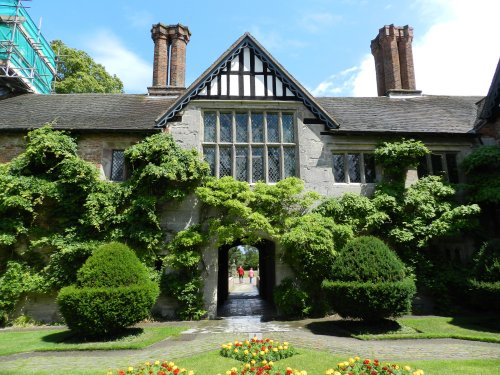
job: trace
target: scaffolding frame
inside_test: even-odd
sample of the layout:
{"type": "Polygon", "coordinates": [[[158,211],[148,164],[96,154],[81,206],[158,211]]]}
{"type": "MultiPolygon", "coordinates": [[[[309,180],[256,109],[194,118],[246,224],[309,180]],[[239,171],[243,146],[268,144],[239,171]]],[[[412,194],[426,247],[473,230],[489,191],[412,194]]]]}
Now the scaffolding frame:
{"type": "Polygon", "coordinates": [[[41,34],[41,25],[36,26],[25,9],[29,8],[22,3],[30,0],[11,0],[0,3],[0,26],[4,25],[4,36],[8,37],[10,32],[10,38],[0,39],[0,80],[12,90],[49,94],[52,90],[52,81],[57,73],[56,68],[55,56],[48,43],[41,34]],[[25,41],[27,50],[23,51],[18,42],[25,41]]]}

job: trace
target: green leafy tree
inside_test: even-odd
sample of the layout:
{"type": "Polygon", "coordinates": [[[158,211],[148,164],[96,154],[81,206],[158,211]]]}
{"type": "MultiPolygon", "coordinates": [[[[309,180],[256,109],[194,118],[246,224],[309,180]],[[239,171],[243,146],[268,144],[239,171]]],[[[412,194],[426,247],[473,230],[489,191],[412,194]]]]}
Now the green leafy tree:
{"type": "Polygon", "coordinates": [[[55,92],[68,94],[73,93],[123,93],[123,82],[115,75],[110,75],[106,70],[104,66],[95,62],[86,52],[66,46],[61,40],[55,40],[50,43],[52,48],[58,56],[58,72],[55,85],[55,92]]]}

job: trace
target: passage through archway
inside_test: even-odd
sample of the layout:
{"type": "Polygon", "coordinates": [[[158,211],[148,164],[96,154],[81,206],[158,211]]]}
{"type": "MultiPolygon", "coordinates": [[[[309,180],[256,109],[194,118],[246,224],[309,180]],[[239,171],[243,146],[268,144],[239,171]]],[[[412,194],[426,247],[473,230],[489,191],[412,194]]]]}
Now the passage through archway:
{"type": "Polygon", "coordinates": [[[218,286],[217,290],[218,316],[270,315],[274,314],[273,303],[273,289],[275,285],[275,246],[273,242],[266,240],[262,240],[254,246],[246,246],[237,243],[220,247],[218,253],[218,286]],[[239,278],[238,271],[241,265],[244,270],[243,278],[239,278]],[[250,277],[253,273],[252,279],[250,284],[250,277]]]}

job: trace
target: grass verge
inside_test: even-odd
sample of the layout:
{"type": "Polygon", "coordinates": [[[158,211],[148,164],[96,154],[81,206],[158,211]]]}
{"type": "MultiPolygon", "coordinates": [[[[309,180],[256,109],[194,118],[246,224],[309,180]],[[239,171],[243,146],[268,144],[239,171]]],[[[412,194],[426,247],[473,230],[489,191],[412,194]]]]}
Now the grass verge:
{"type": "Polygon", "coordinates": [[[12,331],[6,330],[0,332],[0,356],[17,353],[39,351],[58,351],[81,350],[107,350],[130,349],[141,349],[160,341],[168,337],[180,335],[178,334],[187,327],[175,326],[163,326],[159,327],[129,328],[121,335],[110,338],[105,341],[83,341],[66,329],[52,329],[12,331]]]}
{"type": "Polygon", "coordinates": [[[350,327],[344,326],[344,328],[351,332],[351,336],[363,340],[406,339],[410,338],[417,339],[450,338],[488,342],[500,343],[500,328],[498,320],[492,317],[424,317],[422,318],[404,318],[398,319],[396,325],[388,323],[386,332],[383,331],[383,327],[370,328],[366,326],[356,325],[355,324],[350,327]]]}

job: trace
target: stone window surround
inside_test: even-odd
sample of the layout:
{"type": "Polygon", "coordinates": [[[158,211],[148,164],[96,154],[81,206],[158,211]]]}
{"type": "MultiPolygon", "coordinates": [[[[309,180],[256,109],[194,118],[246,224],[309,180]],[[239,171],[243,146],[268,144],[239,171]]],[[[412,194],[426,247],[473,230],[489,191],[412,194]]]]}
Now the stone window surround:
{"type": "MultiPolygon", "coordinates": [[[[124,150],[136,143],[131,141],[118,141],[114,142],[103,142],[101,168],[101,177],[106,180],[111,181],[111,175],[112,163],[113,151],[124,150]]],[[[127,179],[127,171],[125,167],[125,179],[127,179]]],[[[120,180],[116,182],[121,182],[120,180]]]]}
{"type": "MultiPolygon", "coordinates": [[[[254,142],[235,142],[235,124],[234,117],[236,113],[263,113],[278,113],[280,125],[281,123],[281,114],[291,114],[293,117],[294,143],[283,143],[280,129],[280,142],[270,143],[264,137],[264,142],[255,144],[263,147],[265,160],[264,167],[264,182],[272,184],[268,179],[267,149],[268,145],[273,146],[280,147],[280,174],[283,178],[284,167],[283,158],[284,148],[289,147],[293,147],[295,151],[295,171],[294,176],[299,177],[299,171],[298,148],[299,144],[298,135],[298,116],[301,103],[285,101],[274,101],[272,102],[255,100],[251,101],[237,100],[222,101],[197,100],[200,105],[200,129],[202,152],[204,147],[209,146],[214,146],[218,155],[219,145],[226,146],[233,148],[233,157],[235,154],[235,146],[249,146],[249,165],[251,165],[251,148],[254,142]],[[218,137],[220,113],[233,113],[233,142],[218,142],[218,138],[213,142],[204,142],[204,116],[206,112],[217,112],[217,132],[216,137],[218,137]]],[[[215,176],[219,177],[219,167],[218,158],[216,158],[215,167],[215,176]]],[[[233,176],[236,176],[235,165],[235,158],[233,158],[233,176]]],[[[251,171],[247,172],[250,176],[251,171]]],[[[255,182],[250,181],[251,185],[255,182]]]]}
{"type": "Polygon", "coordinates": [[[374,166],[375,176],[375,181],[371,182],[366,182],[365,164],[364,159],[364,155],[368,154],[374,156],[374,150],[367,150],[351,149],[349,150],[338,150],[332,151],[332,171],[334,182],[334,184],[338,185],[342,184],[347,185],[374,185],[378,182],[380,174],[380,170],[376,162],[374,166]],[[352,154],[360,155],[359,164],[360,182],[351,182],[349,174],[349,162],[348,155],[354,155],[352,154]],[[337,155],[343,155],[344,165],[344,181],[335,181],[335,174],[334,170],[335,166],[334,156],[337,155]]]}

